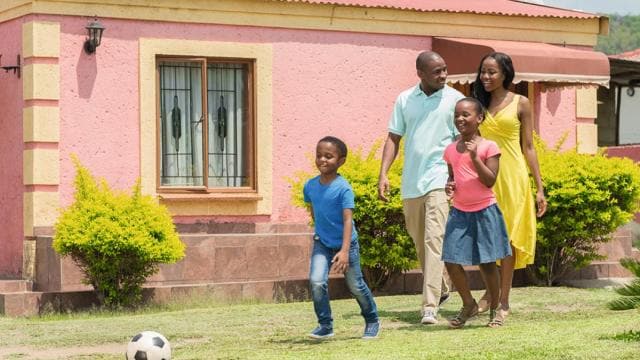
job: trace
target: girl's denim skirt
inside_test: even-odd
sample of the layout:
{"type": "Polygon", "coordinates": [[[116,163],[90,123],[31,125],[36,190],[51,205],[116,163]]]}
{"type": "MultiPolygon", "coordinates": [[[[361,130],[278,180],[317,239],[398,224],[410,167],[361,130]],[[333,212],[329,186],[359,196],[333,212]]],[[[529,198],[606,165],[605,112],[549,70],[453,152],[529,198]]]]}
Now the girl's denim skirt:
{"type": "Polygon", "coordinates": [[[476,265],[494,262],[512,254],[502,213],[496,203],[486,208],[475,212],[466,212],[451,207],[446,226],[442,254],[442,261],[462,265],[476,265]]]}

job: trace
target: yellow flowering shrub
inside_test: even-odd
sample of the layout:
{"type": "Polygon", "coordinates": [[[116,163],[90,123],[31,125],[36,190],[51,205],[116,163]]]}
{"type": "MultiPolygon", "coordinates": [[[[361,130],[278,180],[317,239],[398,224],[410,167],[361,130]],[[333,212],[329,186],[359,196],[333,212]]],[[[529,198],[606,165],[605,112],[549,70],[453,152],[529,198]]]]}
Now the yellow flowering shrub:
{"type": "Polygon", "coordinates": [[[61,256],[70,256],[84,273],[86,283],[93,287],[103,305],[113,307],[137,305],[140,301],[142,287],[147,277],[157,272],[159,263],[173,263],[183,258],[185,246],[178,237],[171,217],[166,208],[159,204],[150,196],[142,195],[139,182],[133,187],[131,195],[121,192],[112,191],[104,180],[97,182],[75,156],[73,159],[76,169],[74,202],[62,212],[55,225],[53,247],[61,256]]]}
{"type": "Polygon", "coordinates": [[[607,157],[601,152],[595,155],[579,154],[574,151],[559,152],[558,147],[550,149],[537,137],[536,147],[548,203],[547,213],[538,221],[537,243],[533,273],[538,279],[548,285],[552,285],[571,268],[578,269],[588,265],[591,261],[603,258],[597,252],[600,244],[609,241],[613,232],[619,227],[628,222],[639,209],[640,199],[640,167],[629,159],[607,157]]]}

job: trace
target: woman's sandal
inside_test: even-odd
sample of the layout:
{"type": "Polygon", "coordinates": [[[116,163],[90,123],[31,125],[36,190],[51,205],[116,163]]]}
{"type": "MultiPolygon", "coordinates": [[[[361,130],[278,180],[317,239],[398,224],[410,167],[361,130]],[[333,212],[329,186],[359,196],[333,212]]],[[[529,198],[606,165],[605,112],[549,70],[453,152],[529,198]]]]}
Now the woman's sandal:
{"type": "Polygon", "coordinates": [[[491,328],[497,328],[502,327],[506,319],[509,314],[509,310],[505,310],[501,307],[496,308],[498,309],[490,309],[490,320],[487,326],[491,328]]]}
{"type": "Polygon", "coordinates": [[[466,323],[470,319],[478,315],[478,304],[474,301],[473,306],[469,307],[465,307],[463,306],[459,313],[453,319],[449,320],[449,326],[455,329],[462,328],[466,323]]]}

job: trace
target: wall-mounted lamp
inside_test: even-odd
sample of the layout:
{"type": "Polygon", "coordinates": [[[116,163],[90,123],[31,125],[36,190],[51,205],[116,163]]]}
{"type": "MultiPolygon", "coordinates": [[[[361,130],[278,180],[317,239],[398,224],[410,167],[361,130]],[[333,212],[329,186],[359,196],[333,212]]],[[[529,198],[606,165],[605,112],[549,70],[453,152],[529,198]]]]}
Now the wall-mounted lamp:
{"type": "Polygon", "coordinates": [[[105,28],[96,18],[86,26],[86,28],[88,33],[88,37],[84,44],[84,49],[87,54],[91,54],[95,52],[97,47],[100,45],[101,41],[102,34],[105,28]]]}

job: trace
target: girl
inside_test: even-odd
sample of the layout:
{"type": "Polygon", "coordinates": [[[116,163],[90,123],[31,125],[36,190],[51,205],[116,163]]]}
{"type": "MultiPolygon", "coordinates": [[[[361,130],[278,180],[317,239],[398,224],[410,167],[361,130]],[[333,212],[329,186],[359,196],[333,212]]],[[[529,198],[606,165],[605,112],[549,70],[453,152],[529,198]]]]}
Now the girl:
{"type": "Polygon", "coordinates": [[[465,325],[466,321],[478,314],[478,305],[472,296],[462,265],[479,265],[481,274],[491,298],[489,327],[494,327],[499,295],[499,282],[496,261],[510,255],[511,251],[502,214],[496,203],[496,198],[491,188],[495,183],[499,167],[500,152],[495,142],[480,137],[478,129],[484,117],[483,108],[480,102],[473,98],[464,98],[457,102],[454,115],[455,126],[461,134],[460,139],[445,148],[444,159],[448,163],[449,177],[446,189],[447,195],[453,196],[453,207],[450,212],[445,231],[442,259],[445,263],[448,272],[463,301],[463,306],[458,315],[449,321],[451,328],[460,328],[465,325]]]}
{"type": "MultiPolygon", "coordinates": [[[[485,138],[496,142],[502,152],[501,161],[510,171],[501,172],[497,178],[494,189],[498,204],[503,212],[513,255],[506,258],[500,263],[500,308],[497,315],[496,324],[502,325],[510,310],[509,299],[514,269],[523,268],[534,261],[536,234],[536,218],[544,214],[547,206],[536,153],[533,143],[533,122],[530,103],[527,98],[508,91],[515,74],[511,58],[503,53],[495,52],[487,55],[482,59],[473,88],[474,95],[486,109],[485,120],[480,127],[480,132],[485,138]],[[535,204],[530,183],[527,165],[532,174],[536,185],[535,204]]],[[[479,312],[487,311],[489,303],[493,300],[487,290],[479,302],[479,312]]]]}

